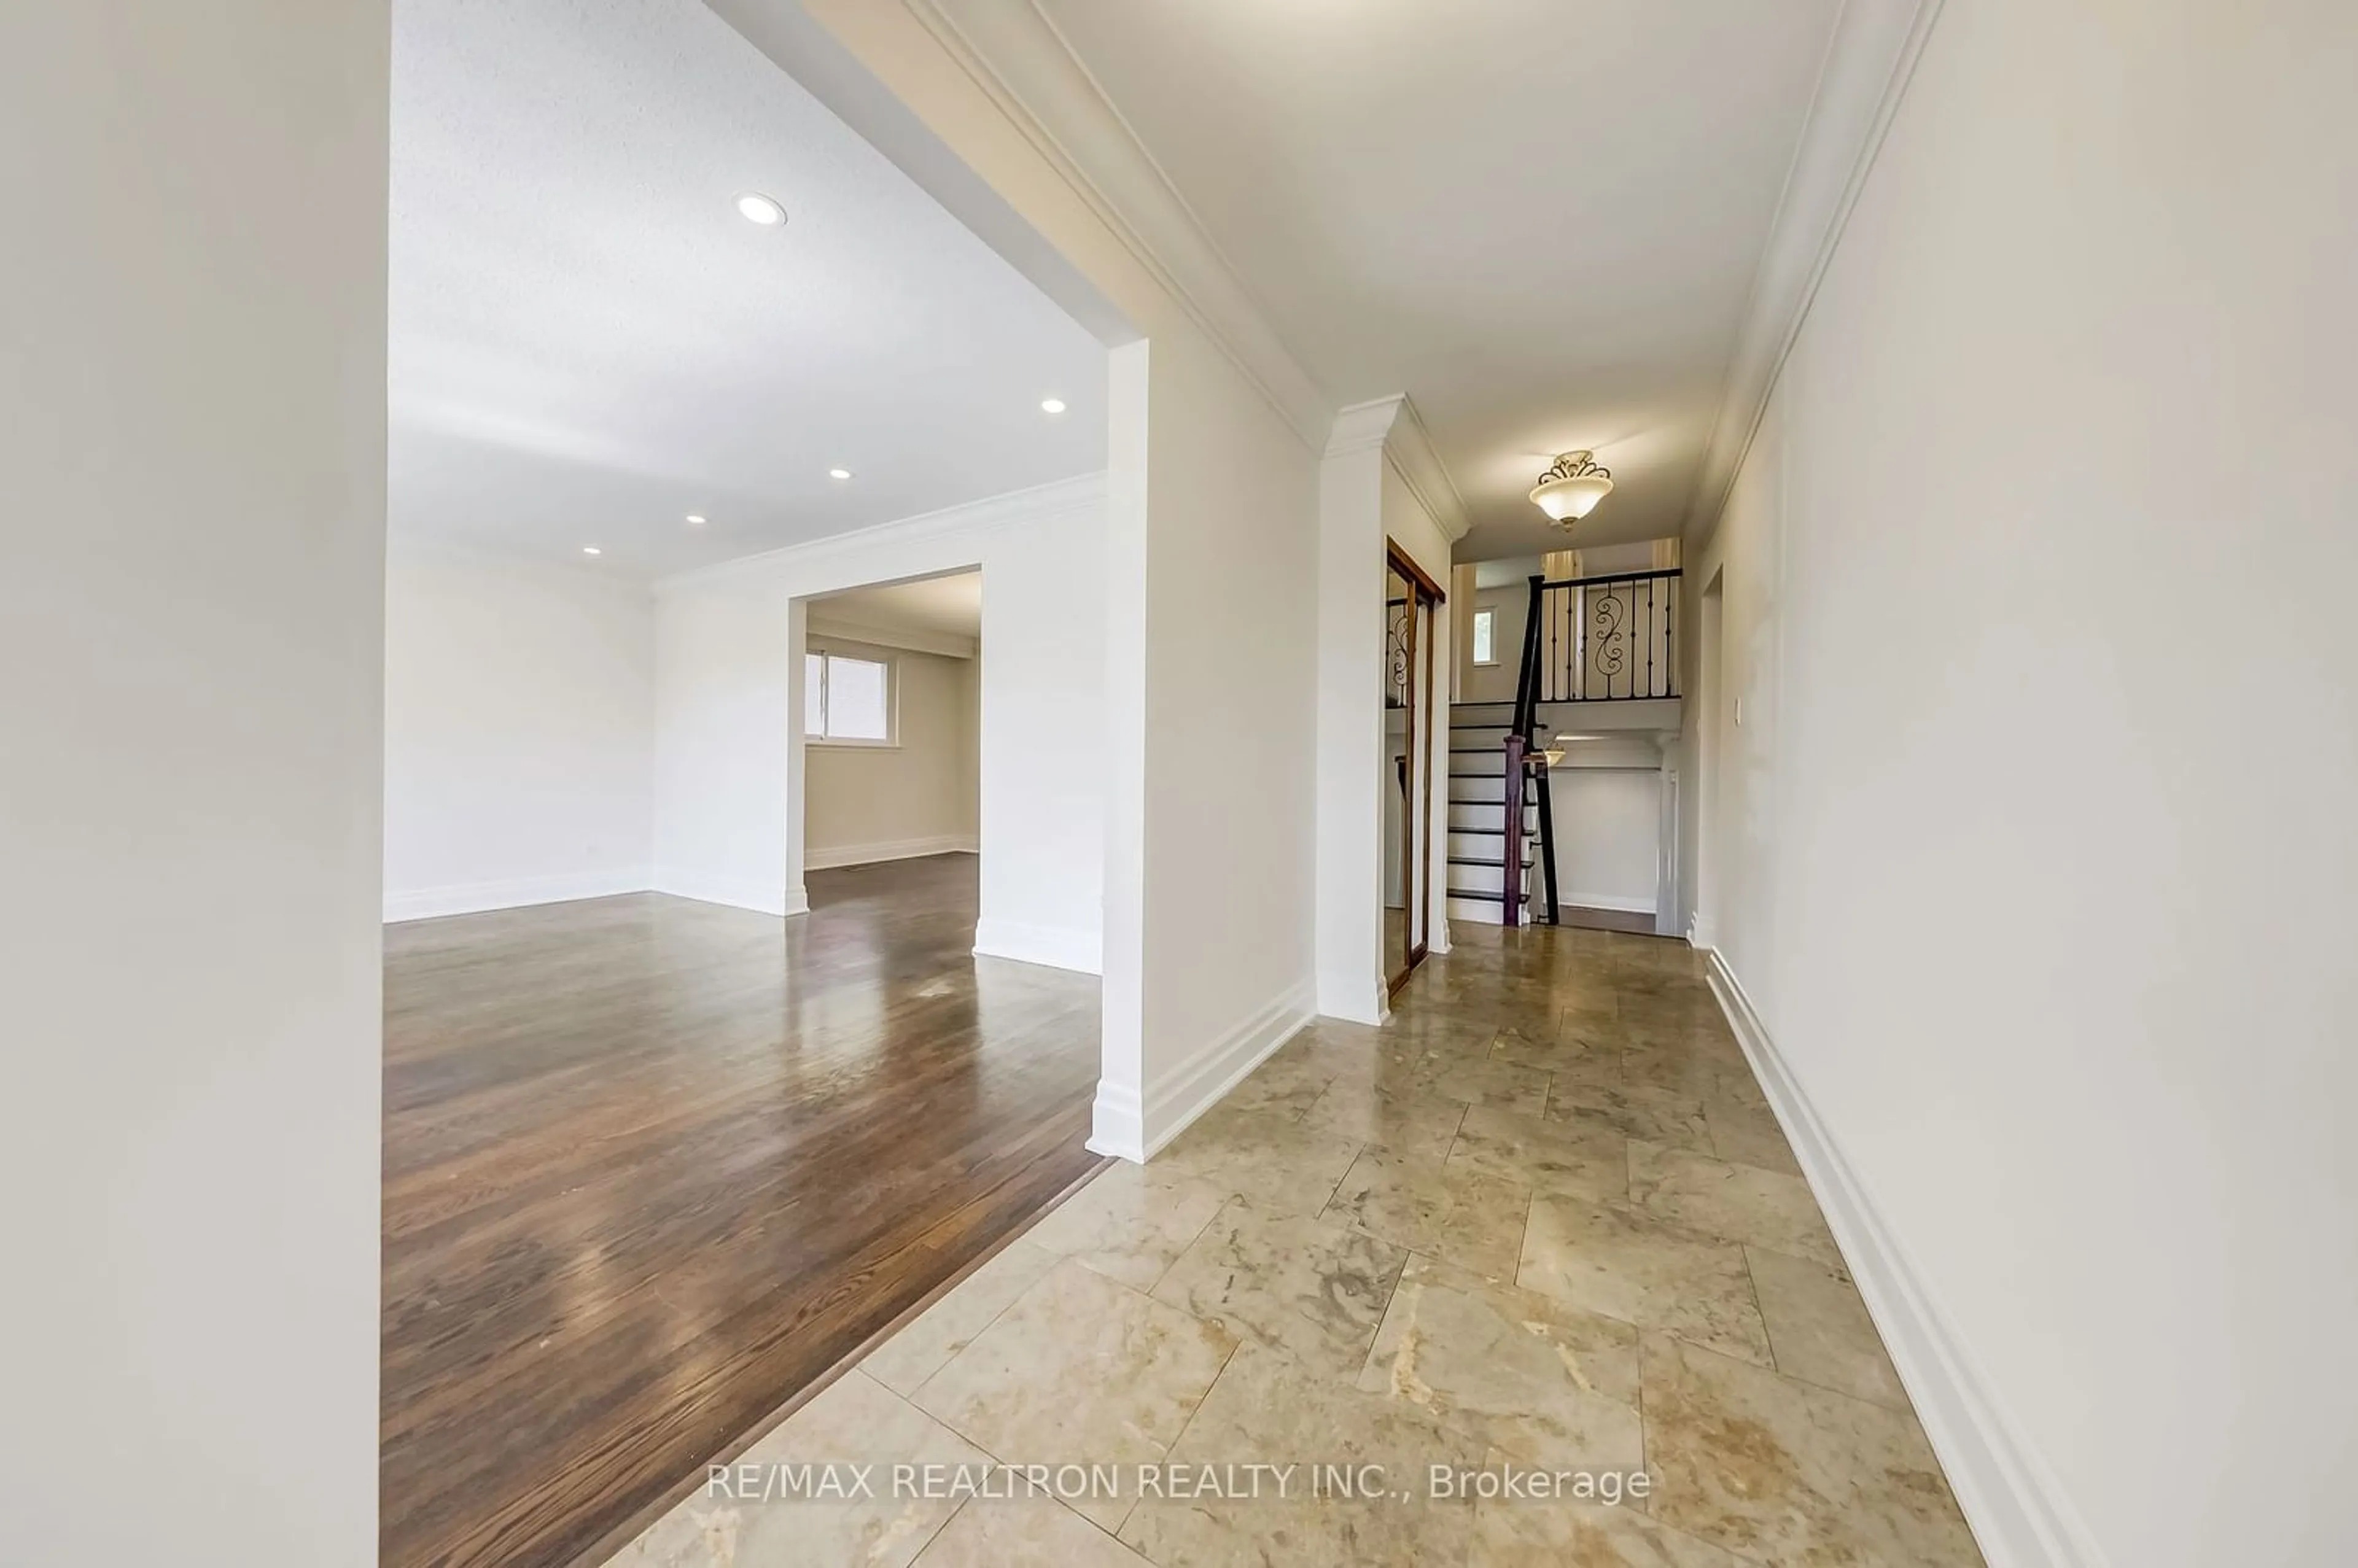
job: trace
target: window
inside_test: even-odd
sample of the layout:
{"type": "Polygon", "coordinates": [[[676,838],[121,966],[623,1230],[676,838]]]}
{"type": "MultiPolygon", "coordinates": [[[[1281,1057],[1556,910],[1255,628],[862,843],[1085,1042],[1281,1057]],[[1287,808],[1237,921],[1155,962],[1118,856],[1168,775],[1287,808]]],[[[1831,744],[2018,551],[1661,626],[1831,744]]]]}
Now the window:
{"type": "Polygon", "coordinates": [[[1472,628],[1473,661],[1476,665],[1495,665],[1498,662],[1495,651],[1495,609],[1485,608],[1475,611],[1472,628]]]}
{"type": "Polygon", "coordinates": [[[892,665],[885,661],[813,650],[806,655],[806,735],[812,740],[849,745],[896,745],[892,665]]]}

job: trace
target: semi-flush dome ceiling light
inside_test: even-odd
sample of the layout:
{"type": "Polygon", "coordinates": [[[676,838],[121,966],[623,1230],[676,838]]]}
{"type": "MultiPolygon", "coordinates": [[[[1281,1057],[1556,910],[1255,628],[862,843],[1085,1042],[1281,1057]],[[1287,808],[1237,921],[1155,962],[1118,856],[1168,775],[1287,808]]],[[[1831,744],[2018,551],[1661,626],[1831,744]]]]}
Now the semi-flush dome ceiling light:
{"type": "Polygon", "coordinates": [[[1530,498],[1556,524],[1566,528],[1587,515],[1615,486],[1608,470],[1595,463],[1591,450],[1576,450],[1559,455],[1531,492],[1530,498]]]}
{"type": "Polygon", "coordinates": [[[761,226],[780,226],[786,222],[786,212],[781,204],[771,197],[758,193],[750,192],[738,196],[735,204],[738,211],[748,221],[761,226]]]}
{"type": "Polygon", "coordinates": [[[1060,398],[1050,397],[1043,400],[1040,406],[1043,411],[1051,415],[1062,414],[1066,408],[1066,404],[1060,398]]]}
{"type": "Polygon", "coordinates": [[[839,481],[846,481],[850,479],[852,475],[850,470],[839,467],[828,470],[828,477],[839,481]]]}

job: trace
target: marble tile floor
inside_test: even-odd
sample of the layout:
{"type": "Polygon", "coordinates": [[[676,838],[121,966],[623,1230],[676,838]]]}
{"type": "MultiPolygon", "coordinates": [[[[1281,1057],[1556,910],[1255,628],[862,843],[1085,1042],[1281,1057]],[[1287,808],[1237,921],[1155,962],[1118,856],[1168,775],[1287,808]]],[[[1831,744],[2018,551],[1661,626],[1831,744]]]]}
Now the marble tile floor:
{"type": "Polygon", "coordinates": [[[1978,1564],[1982,1560],[1813,1198],[1687,947],[1614,932],[1459,928],[1457,950],[1427,962],[1380,1029],[1319,1021],[1143,1168],[1112,1165],[752,1447],[726,1487],[702,1487],[611,1561],[639,1568],[809,1565],[1574,1564],[1581,1568],[1978,1564]],[[1467,1481],[1440,1496],[1433,1466],[1467,1481]]]}

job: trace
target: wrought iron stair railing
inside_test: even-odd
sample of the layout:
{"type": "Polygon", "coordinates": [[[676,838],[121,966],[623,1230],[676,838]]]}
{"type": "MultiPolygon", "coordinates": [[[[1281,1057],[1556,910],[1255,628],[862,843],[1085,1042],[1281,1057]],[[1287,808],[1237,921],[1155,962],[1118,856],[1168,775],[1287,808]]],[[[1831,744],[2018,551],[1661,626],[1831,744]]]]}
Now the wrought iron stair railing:
{"type": "Polygon", "coordinates": [[[1541,871],[1546,922],[1555,924],[1559,918],[1549,749],[1539,742],[1538,716],[1542,704],[1662,699],[1678,696],[1676,617],[1682,572],[1672,569],[1550,581],[1531,577],[1514,708],[1505,741],[1501,922],[1519,925],[1525,899],[1521,884],[1525,792],[1534,792],[1537,809],[1536,861],[1541,871]]]}

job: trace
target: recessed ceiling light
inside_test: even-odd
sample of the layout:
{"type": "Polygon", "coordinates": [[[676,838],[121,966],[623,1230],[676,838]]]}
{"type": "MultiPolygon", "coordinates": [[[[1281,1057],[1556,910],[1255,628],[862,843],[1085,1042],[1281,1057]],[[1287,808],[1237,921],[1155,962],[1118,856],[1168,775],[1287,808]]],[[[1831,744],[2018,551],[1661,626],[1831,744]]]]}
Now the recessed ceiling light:
{"type": "Polygon", "coordinates": [[[842,468],[834,468],[827,470],[830,478],[839,481],[849,480],[852,476],[851,471],[842,468]]]}
{"type": "Polygon", "coordinates": [[[787,214],[781,204],[770,197],[757,193],[747,193],[736,198],[736,209],[746,220],[761,226],[780,226],[786,222],[787,214]]]}
{"type": "Polygon", "coordinates": [[[707,517],[701,514],[687,514],[684,521],[692,525],[704,525],[708,521],[707,517]]]}
{"type": "Polygon", "coordinates": [[[602,554],[601,548],[592,546],[582,547],[585,555],[595,557],[602,554]]]}
{"type": "Polygon", "coordinates": [[[1062,399],[1051,397],[1044,400],[1040,406],[1043,411],[1052,416],[1065,412],[1066,405],[1062,399]]]}

